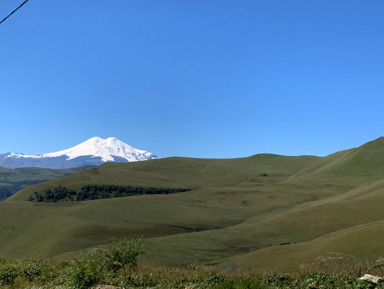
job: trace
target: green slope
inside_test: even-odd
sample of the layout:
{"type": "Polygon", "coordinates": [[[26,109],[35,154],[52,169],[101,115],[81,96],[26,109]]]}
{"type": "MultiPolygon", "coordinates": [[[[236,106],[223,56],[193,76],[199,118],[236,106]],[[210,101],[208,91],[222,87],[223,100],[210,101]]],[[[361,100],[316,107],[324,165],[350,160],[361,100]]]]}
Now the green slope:
{"type": "Polygon", "coordinates": [[[322,159],[311,167],[307,168],[294,176],[298,177],[315,175],[320,176],[328,176],[332,175],[336,177],[343,176],[357,178],[361,179],[362,181],[367,180],[376,180],[382,178],[384,175],[384,137],[380,137],[357,148],[343,151],[332,154],[322,159]]]}
{"type": "Polygon", "coordinates": [[[261,213],[287,206],[286,202],[278,201],[266,206],[262,203],[270,197],[266,193],[254,193],[254,188],[276,183],[289,178],[293,173],[318,160],[318,158],[309,156],[299,157],[289,157],[270,155],[259,155],[248,158],[225,160],[210,160],[179,158],[174,158],[127,164],[106,164],[100,167],[83,171],[71,176],[27,188],[0,205],[0,209],[3,213],[3,220],[7,219],[8,227],[12,227],[15,238],[0,235],[1,249],[3,255],[15,257],[29,252],[35,256],[46,254],[50,256],[106,243],[113,236],[137,236],[142,234],[148,238],[154,236],[165,236],[183,233],[221,228],[240,223],[256,213],[261,213]],[[97,184],[113,184],[126,185],[192,187],[195,191],[167,196],[144,196],[83,202],[72,204],[61,203],[55,204],[41,204],[24,202],[30,193],[45,188],[60,185],[75,187],[90,183],[97,184]],[[19,210],[35,211],[44,216],[37,220],[25,218],[22,222],[28,229],[27,235],[34,239],[42,238],[39,242],[24,244],[16,238],[21,228],[16,222],[20,222],[19,210]],[[57,242],[43,238],[47,223],[51,224],[47,230],[56,236],[57,242]],[[59,223],[56,229],[52,228],[55,222],[59,223]],[[25,246],[22,250],[18,249],[20,245],[25,246]],[[267,172],[268,177],[260,175],[267,172]]]}
{"type": "Polygon", "coordinates": [[[3,221],[0,225],[0,255],[14,257],[27,256],[54,256],[105,244],[112,237],[130,237],[144,235],[146,241],[147,255],[145,262],[168,265],[182,265],[194,263],[204,263],[219,264],[220,270],[258,270],[264,266],[269,270],[284,259],[289,259],[282,268],[290,268],[295,264],[311,261],[328,250],[374,259],[381,251],[373,247],[364,254],[357,254],[359,239],[346,251],[329,245],[336,242],[334,238],[353,238],[347,232],[356,232],[357,228],[380,223],[384,218],[384,192],[384,139],[380,138],[355,149],[339,152],[323,158],[310,156],[292,157],[264,154],[247,158],[222,160],[206,159],[172,158],[125,164],[110,163],[66,177],[26,188],[0,205],[0,215],[3,221]],[[33,192],[60,185],[77,189],[86,184],[106,184],[163,187],[190,187],[193,191],[171,195],[141,196],[76,203],[62,203],[52,204],[30,203],[25,201],[33,192]],[[272,246],[281,243],[297,243],[289,246],[272,246]]]}
{"type": "Polygon", "coordinates": [[[298,171],[317,161],[320,158],[312,156],[291,157],[265,154],[239,159],[207,159],[173,158],[151,160],[143,162],[127,163],[107,163],[97,168],[82,171],[80,173],[46,183],[33,186],[27,188],[10,199],[24,201],[35,191],[41,191],[45,188],[54,187],[60,185],[74,188],[78,188],[86,184],[105,184],[160,187],[188,187],[194,190],[206,188],[237,187],[256,187],[279,182],[287,179],[298,171]],[[269,175],[267,177],[260,175],[265,173],[269,175]]]}
{"type": "Polygon", "coordinates": [[[274,242],[271,243],[272,247],[263,248],[236,258],[232,261],[221,266],[221,270],[244,270],[256,272],[263,272],[284,271],[288,272],[297,271],[301,265],[313,262],[316,258],[327,257],[338,254],[363,260],[374,261],[380,259],[384,256],[384,248],[381,244],[384,240],[384,212],[382,208],[384,204],[384,179],[360,186],[344,194],[324,200],[304,205],[259,223],[248,224],[247,228],[240,226],[243,230],[252,230],[252,234],[260,236],[264,234],[268,236],[274,236],[274,242]],[[286,246],[275,246],[279,243],[299,243],[286,246]]]}
{"type": "Polygon", "coordinates": [[[280,272],[289,273],[325,270],[330,273],[350,272],[351,269],[356,270],[363,267],[368,263],[372,268],[374,264],[382,263],[384,252],[383,241],[384,243],[384,221],[378,221],[349,228],[332,233],[307,242],[302,243],[268,247],[249,254],[241,255],[229,261],[222,262],[218,267],[218,270],[229,273],[242,272],[246,272],[250,274],[266,274],[280,272]]]}

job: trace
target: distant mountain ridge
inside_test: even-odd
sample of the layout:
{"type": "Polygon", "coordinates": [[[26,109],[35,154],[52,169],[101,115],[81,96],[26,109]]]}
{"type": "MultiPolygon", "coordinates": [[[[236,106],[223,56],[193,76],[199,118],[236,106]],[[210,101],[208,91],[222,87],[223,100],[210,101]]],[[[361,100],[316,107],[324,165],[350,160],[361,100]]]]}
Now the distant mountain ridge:
{"type": "Polygon", "coordinates": [[[150,152],[134,148],[114,137],[110,137],[106,139],[98,137],[92,137],[86,141],[68,149],[63,150],[56,152],[33,155],[25,155],[21,153],[12,153],[0,154],[0,166],[10,169],[25,167],[38,167],[54,169],[60,169],[87,166],[97,166],[107,162],[132,162],[141,161],[158,158],[157,156],[150,152]]]}
{"type": "Polygon", "coordinates": [[[2,201],[15,193],[20,190],[28,186],[33,185],[47,181],[70,175],[90,167],[86,166],[84,167],[79,167],[67,169],[59,169],[37,168],[19,168],[10,170],[0,166],[0,201],[2,201]]]}

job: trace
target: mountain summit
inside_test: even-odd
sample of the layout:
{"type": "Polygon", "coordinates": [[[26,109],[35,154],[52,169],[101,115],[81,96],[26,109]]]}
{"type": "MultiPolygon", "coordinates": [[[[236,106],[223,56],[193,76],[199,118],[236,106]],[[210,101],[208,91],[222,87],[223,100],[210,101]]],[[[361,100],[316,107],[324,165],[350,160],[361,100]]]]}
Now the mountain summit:
{"type": "Polygon", "coordinates": [[[103,139],[99,137],[94,137],[78,145],[68,149],[57,152],[44,154],[43,153],[42,157],[53,157],[68,156],[67,160],[74,159],[78,157],[85,156],[100,157],[103,162],[116,161],[116,157],[120,159],[124,159],[128,162],[141,161],[156,158],[155,154],[142,150],[136,149],[121,141],[113,137],[110,137],[106,139],[103,139]]]}
{"type": "Polygon", "coordinates": [[[94,137],[86,141],[68,149],[56,152],[40,154],[38,155],[27,155],[15,153],[0,154],[0,166],[12,169],[20,167],[40,167],[56,169],[63,168],[77,167],[89,165],[99,165],[105,162],[131,162],[148,160],[158,158],[153,153],[134,148],[123,142],[113,137],[105,139],[98,137],[94,137]]]}

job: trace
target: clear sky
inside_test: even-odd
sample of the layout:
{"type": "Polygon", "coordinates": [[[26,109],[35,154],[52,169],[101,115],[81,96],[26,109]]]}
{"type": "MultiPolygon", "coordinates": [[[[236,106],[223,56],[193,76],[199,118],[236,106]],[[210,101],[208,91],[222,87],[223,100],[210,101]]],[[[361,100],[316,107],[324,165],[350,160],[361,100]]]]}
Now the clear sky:
{"type": "MultiPolygon", "coordinates": [[[[34,154],[62,150],[95,136],[106,137],[113,136],[137,148],[148,150],[162,157],[177,156],[224,158],[246,156],[265,152],[289,155],[311,154],[322,155],[357,146],[384,135],[384,1],[328,0],[239,0],[73,0],[58,1],[46,0],[30,0],[25,6],[0,26],[0,152],[19,152],[34,154]]],[[[4,17],[23,1],[0,0],[0,18],[4,17]]]]}

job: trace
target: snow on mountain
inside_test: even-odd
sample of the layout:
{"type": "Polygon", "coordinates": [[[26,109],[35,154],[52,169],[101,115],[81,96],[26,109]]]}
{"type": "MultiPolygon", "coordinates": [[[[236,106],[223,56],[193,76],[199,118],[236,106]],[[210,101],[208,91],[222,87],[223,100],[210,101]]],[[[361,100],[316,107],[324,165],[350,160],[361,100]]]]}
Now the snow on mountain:
{"type": "Polygon", "coordinates": [[[151,159],[156,157],[155,155],[149,152],[142,150],[137,149],[132,147],[125,143],[113,137],[110,137],[106,139],[103,139],[99,137],[94,137],[78,145],[68,149],[56,152],[43,154],[38,157],[53,157],[68,156],[67,161],[81,156],[86,156],[101,157],[102,162],[114,161],[116,156],[125,159],[129,162],[139,161],[151,159]]]}
{"type": "Polygon", "coordinates": [[[136,149],[121,141],[113,137],[105,139],[98,137],[94,137],[80,144],[65,150],[55,152],[36,155],[26,155],[18,153],[9,153],[0,155],[0,165],[8,168],[25,167],[65,168],[82,166],[87,165],[99,165],[105,162],[131,162],[148,160],[158,158],[152,153],[147,151],[136,149]]]}

